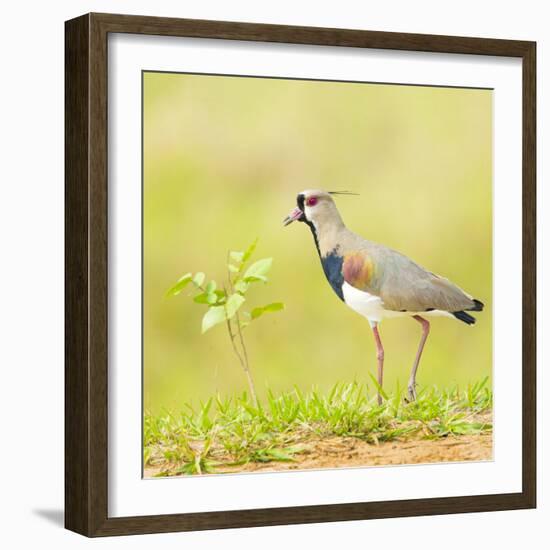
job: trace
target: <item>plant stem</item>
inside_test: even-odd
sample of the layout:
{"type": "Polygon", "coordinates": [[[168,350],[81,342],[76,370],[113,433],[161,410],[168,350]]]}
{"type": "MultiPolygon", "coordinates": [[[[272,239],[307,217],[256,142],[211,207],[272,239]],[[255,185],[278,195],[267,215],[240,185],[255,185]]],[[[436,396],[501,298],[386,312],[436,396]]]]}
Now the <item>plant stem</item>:
{"type": "MultiPolygon", "coordinates": [[[[248,364],[248,358],[245,363],[245,361],[239,352],[236,343],[235,339],[235,335],[232,329],[231,322],[228,318],[227,323],[228,331],[234,352],[238,358],[245,373],[247,377],[250,392],[255,406],[258,407],[258,402],[252,377],[248,364]]],[[[247,348],[243,347],[244,353],[246,357],[246,349],[247,348]]],[[[244,343],[241,336],[241,342],[244,346],[244,343]]],[[[240,326],[239,331],[240,333],[240,326]]]]}
{"type": "Polygon", "coordinates": [[[244,361],[246,366],[245,368],[245,372],[247,376],[250,389],[255,405],[258,406],[258,402],[256,394],[255,387],[252,376],[249,366],[249,362],[246,345],[245,344],[240,323],[240,320],[238,312],[236,314],[236,321],[237,327],[242,349],[244,354],[244,361]]]}
{"type": "MultiPolygon", "coordinates": [[[[236,311],[236,323],[243,355],[244,355],[244,359],[239,353],[235,341],[235,336],[233,333],[230,320],[228,318],[227,323],[228,329],[233,348],[239,360],[247,378],[250,392],[255,406],[258,407],[258,403],[255,386],[249,366],[249,361],[246,347],[242,333],[239,315],[236,311]]],[[[229,269],[228,268],[227,275],[230,290],[232,294],[234,291],[233,283],[229,269]]],[[[227,256],[227,263],[229,264],[230,255],[228,251],[227,256]]]]}

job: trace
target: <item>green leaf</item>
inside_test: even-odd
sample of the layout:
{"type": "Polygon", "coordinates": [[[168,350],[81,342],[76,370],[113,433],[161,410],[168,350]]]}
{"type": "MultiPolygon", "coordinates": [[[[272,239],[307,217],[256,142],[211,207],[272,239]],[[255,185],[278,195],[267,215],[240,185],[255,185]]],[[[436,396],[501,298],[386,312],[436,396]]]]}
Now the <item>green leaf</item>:
{"type": "Polygon", "coordinates": [[[223,290],[215,290],[214,293],[218,299],[219,300],[225,299],[227,296],[226,297],[226,292],[223,290]]]}
{"type": "Polygon", "coordinates": [[[216,281],[212,280],[206,285],[205,290],[206,294],[210,294],[214,292],[216,290],[217,286],[216,281]]]}
{"type": "Polygon", "coordinates": [[[210,307],[206,314],[203,316],[202,323],[202,332],[203,334],[210,329],[216,325],[225,321],[226,319],[225,306],[213,306],[215,307],[210,307]]]}
{"type": "Polygon", "coordinates": [[[235,266],[231,264],[228,264],[228,268],[230,272],[234,273],[238,273],[239,271],[239,269],[235,266]]]}
{"type": "Polygon", "coordinates": [[[369,372],[369,377],[370,377],[377,390],[384,399],[384,400],[388,401],[388,396],[387,394],[380,385],[374,376],[370,373],[369,372]]]}
{"type": "Polygon", "coordinates": [[[196,273],[192,280],[193,280],[194,285],[198,287],[202,286],[203,283],[205,279],[205,275],[203,272],[199,272],[197,273],[196,273]]]}
{"type": "Polygon", "coordinates": [[[197,303],[207,304],[208,302],[208,295],[206,292],[196,295],[193,299],[193,301],[197,303]]]}
{"type": "Polygon", "coordinates": [[[272,263],[272,258],[266,258],[257,261],[250,266],[246,271],[243,277],[244,280],[248,282],[261,281],[266,281],[267,279],[266,275],[269,271],[271,267],[272,263]]]}
{"type": "Polygon", "coordinates": [[[179,278],[175,285],[168,290],[165,295],[167,296],[175,296],[179,294],[187,285],[192,279],[192,273],[188,273],[179,278]]]}
{"type": "Polygon", "coordinates": [[[252,244],[248,247],[244,253],[242,260],[243,264],[249,260],[255,250],[256,247],[258,242],[258,238],[256,238],[252,244]]]}
{"type": "Polygon", "coordinates": [[[242,305],[245,301],[245,299],[240,293],[236,293],[229,296],[225,305],[227,319],[231,319],[242,305]]]}
{"type": "Polygon", "coordinates": [[[239,251],[231,251],[230,254],[229,253],[231,259],[238,263],[240,263],[243,261],[244,253],[245,252],[239,251]]]}
{"type": "Polygon", "coordinates": [[[283,462],[295,460],[292,452],[288,452],[288,449],[280,448],[270,448],[266,449],[259,449],[253,452],[252,456],[252,460],[256,462],[264,462],[279,461],[283,462]]]}
{"type": "Polygon", "coordinates": [[[202,304],[208,304],[212,305],[216,303],[218,301],[218,297],[215,291],[210,293],[206,292],[203,292],[194,297],[193,300],[194,302],[202,304]]]}
{"type": "Polygon", "coordinates": [[[274,312],[279,311],[284,309],[284,303],[280,302],[276,302],[263,306],[254,308],[251,312],[251,319],[254,320],[262,315],[267,312],[274,312]]]}
{"type": "Polygon", "coordinates": [[[236,291],[242,294],[246,293],[248,289],[249,285],[248,283],[242,280],[240,280],[235,283],[234,288],[236,291]]]}
{"type": "Polygon", "coordinates": [[[274,449],[270,449],[268,453],[271,459],[275,461],[292,461],[294,460],[293,456],[284,449],[272,448],[274,449]]]}

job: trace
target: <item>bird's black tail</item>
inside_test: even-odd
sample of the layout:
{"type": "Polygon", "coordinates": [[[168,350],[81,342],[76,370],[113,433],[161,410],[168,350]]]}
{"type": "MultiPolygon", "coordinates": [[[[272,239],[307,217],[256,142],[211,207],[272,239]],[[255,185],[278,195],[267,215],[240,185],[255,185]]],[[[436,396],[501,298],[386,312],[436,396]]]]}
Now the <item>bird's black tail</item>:
{"type": "Polygon", "coordinates": [[[452,312],[453,315],[458,319],[469,325],[475,324],[476,320],[473,316],[469,315],[466,311],[482,311],[485,305],[480,301],[476,299],[473,299],[473,306],[465,311],[460,311],[452,312]]]}
{"type": "Polygon", "coordinates": [[[453,315],[458,319],[469,325],[475,324],[476,320],[475,318],[464,311],[458,311],[456,312],[452,312],[453,315]]]}
{"type": "Polygon", "coordinates": [[[480,301],[476,299],[473,299],[474,305],[475,306],[467,310],[470,311],[482,311],[484,307],[484,304],[480,301]]]}

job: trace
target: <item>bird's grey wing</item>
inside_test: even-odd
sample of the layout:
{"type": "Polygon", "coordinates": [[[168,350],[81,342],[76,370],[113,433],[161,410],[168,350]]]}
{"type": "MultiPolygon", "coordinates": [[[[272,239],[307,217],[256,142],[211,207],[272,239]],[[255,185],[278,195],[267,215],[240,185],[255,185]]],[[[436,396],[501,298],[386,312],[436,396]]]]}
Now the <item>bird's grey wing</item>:
{"type": "Polygon", "coordinates": [[[475,306],[473,299],[461,289],[448,280],[426,270],[405,256],[394,252],[392,257],[388,258],[381,270],[379,286],[379,295],[383,302],[385,309],[396,311],[421,312],[435,310],[454,312],[471,309],[475,306]]]}
{"type": "Polygon", "coordinates": [[[452,312],[471,309],[476,305],[471,297],[447,279],[430,272],[398,252],[378,244],[355,238],[348,243],[352,246],[343,251],[342,273],[345,281],[356,288],[381,298],[385,309],[394,311],[421,312],[433,310],[439,310],[452,312]]]}

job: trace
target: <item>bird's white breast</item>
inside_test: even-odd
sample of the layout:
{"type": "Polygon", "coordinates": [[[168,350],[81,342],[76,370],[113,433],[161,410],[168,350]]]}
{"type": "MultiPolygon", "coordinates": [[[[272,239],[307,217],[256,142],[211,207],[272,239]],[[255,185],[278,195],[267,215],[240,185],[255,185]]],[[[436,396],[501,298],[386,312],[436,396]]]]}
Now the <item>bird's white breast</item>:
{"type": "Polygon", "coordinates": [[[380,297],[372,295],[367,292],[358,289],[345,282],[341,285],[345,303],[352,309],[369,320],[372,326],[373,325],[381,321],[384,316],[385,311],[380,297]]]}

